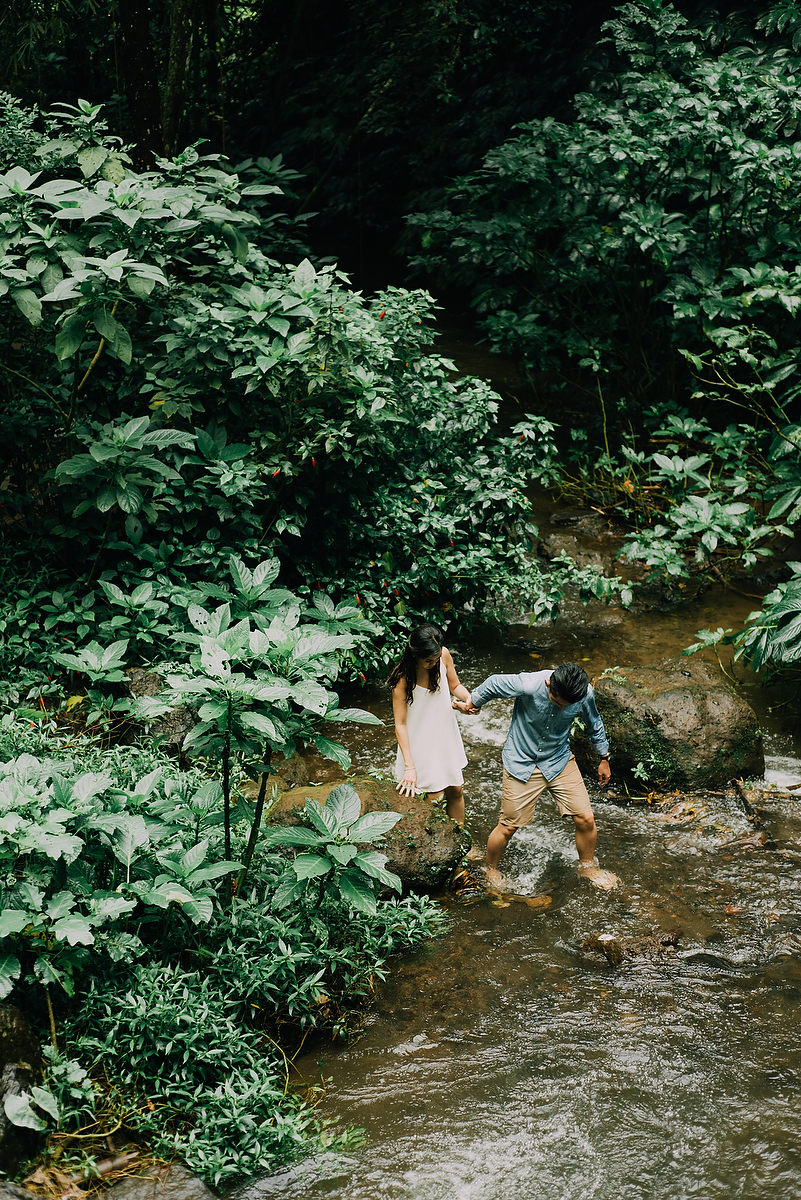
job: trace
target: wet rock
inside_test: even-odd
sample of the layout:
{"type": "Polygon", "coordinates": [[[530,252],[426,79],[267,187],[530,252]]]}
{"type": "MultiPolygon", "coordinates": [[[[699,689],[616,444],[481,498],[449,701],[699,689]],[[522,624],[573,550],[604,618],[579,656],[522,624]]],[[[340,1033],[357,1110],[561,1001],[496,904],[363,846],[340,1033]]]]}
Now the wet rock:
{"type": "Polygon", "coordinates": [[[644,960],[654,961],[666,955],[674,954],[680,938],[680,931],[665,931],[656,929],[647,934],[636,936],[629,936],[606,933],[595,933],[582,944],[582,950],[601,954],[614,966],[620,965],[624,960],[644,960]]]}
{"type": "Polygon", "coordinates": [[[128,1177],[113,1185],[107,1193],[109,1200],[213,1200],[214,1195],[202,1180],[180,1164],[175,1163],[165,1166],[151,1168],[141,1175],[128,1177]]]}
{"type": "Polygon", "coordinates": [[[555,511],[551,515],[549,521],[550,525],[559,528],[567,528],[583,537],[596,538],[608,533],[608,522],[603,516],[591,509],[574,507],[555,511]]]}
{"type": "Polygon", "coordinates": [[[0,1200],[42,1200],[40,1196],[16,1184],[4,1180],[0,1180],[0,1200]]]}
{"type": "Polygon", "coordinates": [[[35,1155],[41,1136],[35,1131],[13,1125],[5,1114],[4,1105],[5,1098],[27,1092],[41,1080],[41,1046],[31,1031],[26,1017],[17,1007],[9,1005],[0,1007],[0,1171],[6,1175],[14,1175],[21,1161],[35,1155]]]}
{"type": "MultiPolygon", "coordinates": [[[[744,699],[727,684],[719,672],[698,659],[665,660],[660,666],[624,668],[594,682],[596,700],[609,738],[613,772],[618,777],[640,780],[638,787],[679,789],[688,792],[723,786],[734,777],[763,774],[764,766],[762,738],[756,715],[744,699]]],[[[594,773],[597,760],[584,733],[577,734],[573,747],[582,770],[594,773]]]]}
{"type": "MultiPolygon", "coordinates": [[[[149,729],[151,734],[161,740],[162,745],[173,745],[180,749],[185,737],[198,721],[197,711],[188,706],[180,705],[172,708],[169,713],[150,724],[149,729]]],[[[158,673],[138,668],[127,669],[129,694],[134,698],[157,695],[164,689],[164,681],[158,673]]]]}
{"type": "Polygon", "coordinates": [[[605,555],[582,546],[578,539],[571,534],[561,533],[551,534],[540,540],[538,547],[538,552],[550,561],[557,559],[563,553],[567,554],[579,568],[592,567],[604,572],[612,568],[612,555],[605,555]]]}
{"type": "MultiPolygon", "coordinates": [[[[382,849],[388,856],[388,868],[400,877],[405,889],[428,890],[447,885],[452,873],[470,847],[470,837],[459,825],[447,816],[442,803],[434,804],[425,797],[403,797],[395,789],[394,782],[356,776],[348,780],[360,797],[363,814],[370,811],[393,811],[402,813],[402,820],[386,835],[382,849]]],[[[306,797],[312,797],[323,806],[329,793],[339,784],[335,781],[324,785],[304,786],[282,794],[270,815],[268,824],[298,824],[306,797]]]]}

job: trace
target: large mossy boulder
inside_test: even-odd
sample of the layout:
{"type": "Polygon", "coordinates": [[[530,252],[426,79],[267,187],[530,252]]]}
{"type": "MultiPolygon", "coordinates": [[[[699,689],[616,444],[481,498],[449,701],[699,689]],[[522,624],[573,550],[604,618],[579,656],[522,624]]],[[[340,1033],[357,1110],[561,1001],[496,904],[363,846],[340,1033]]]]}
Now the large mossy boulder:
{"type": "MultiPolygon", "coordinates": [[[[654,667],[625,667],[598,679],[594,685],[596,700],[609,737],[613,776],[638,780],[638,786],[689,791],[720,787],[734,777],[760,776],[765,772],[762,737],[756,715],[746,701],[728,684],[717,669],[698,659],[669,659],[654,667]]],[[[579,733],[573,744],[580,767],[594,774],[596,759],[584,734],[579,733]]]]}
{"type": "MultiPolygon", "coordinates": [[[[426,797],[402,797],[395,789],[395,783],[357,776],[347,779],[360,797],[362,814],[373,811],[392,811],[402,813],[402,818],[385,837],[382,848],[388,857],[387,868],[399,876],[405,889],[429,891],[447,885],[453,872],[470,846],[470,837],[461,826],[447,816],[442,803],[433,803],[426,797]]],[[[328,794],[340,784],[338,780],[320,785],[302,785],[281,793],[268,818],[268,825],[300,823],[305,800],[308,796],[324,806],[328,794]]]]}

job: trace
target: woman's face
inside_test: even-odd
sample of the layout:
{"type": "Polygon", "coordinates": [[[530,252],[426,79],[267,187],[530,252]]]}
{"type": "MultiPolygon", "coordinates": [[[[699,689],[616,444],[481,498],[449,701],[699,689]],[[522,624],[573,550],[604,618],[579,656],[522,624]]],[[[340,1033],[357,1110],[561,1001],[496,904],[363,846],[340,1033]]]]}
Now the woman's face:
{"type": "Polygon", "coordinates": [[[435,655],[435,656],[418,660],[425,669],[430,670],[434,668],[440,661],[441,655],[441,651],[435,655]]]}

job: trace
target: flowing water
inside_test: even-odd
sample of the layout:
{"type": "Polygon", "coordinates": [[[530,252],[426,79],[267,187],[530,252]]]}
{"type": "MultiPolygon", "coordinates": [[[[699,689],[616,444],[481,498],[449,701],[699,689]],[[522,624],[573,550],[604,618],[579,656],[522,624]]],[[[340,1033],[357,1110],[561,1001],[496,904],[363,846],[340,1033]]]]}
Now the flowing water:
{"type": "MultiPolygon", "coordinates": [[[[651,804],[612,804],[594,789],[600,862],[623,877],[623,890],[602,894],[575,877],[573,834],[545,793],[534,824],[516,836],[504,861],[504,871],[518,891],[552,898],[544,910],[489,896],[468,902],[445,898],[451,924],[445,937],[396,962],[358,1041],[349,1047],[319,1049],[298,1063],[308,1079],[321,1072],[332,1079],[319,1113],[366,1130],[365,1147],[345,1157],[319,1156],[282,1175],[251,1182],[238,1193],[240,1199],[330,1197],[351,1200],[656,1200],[801,1197],[801,1037],[798,1031],[801,960],[801,805],[787,793],[768,801],[769,844],[755,847],[747,815],[734,794],[705,794],[676,820],[651,804]],[[653,961],[634,959],[616,967],[581,946],[592,933],[641,936],[654,929],[681,929],[678,949],[653,961]]],[[[591,676],[612,665],[647,664],[680,652],[698,628],[737,625],[757,602],[721,589],[671,612],[638,614],[570,603],[555,626],[515,626],[506,634],[452,647],[462,681],[472,687],[491,672],[540,669],[570,658],[584,661],[591,676]]],[[[501,748],[508,727],[510,704],[496,702],[461,722],[469,760],[465,790],[475,840],[482,845],[498,814],[501,748]]],[[[768,778],[782,785],[801,781],[801,744],[776,695],[749,689],[767,734],[768,778]]],[[[357,767],[390,767],[394,754],[391,719],[384,730],[354,729],[351,746],[357,767]]],[[[390,719],[387,698],[376,689],[369,707],[390,719]]]]}

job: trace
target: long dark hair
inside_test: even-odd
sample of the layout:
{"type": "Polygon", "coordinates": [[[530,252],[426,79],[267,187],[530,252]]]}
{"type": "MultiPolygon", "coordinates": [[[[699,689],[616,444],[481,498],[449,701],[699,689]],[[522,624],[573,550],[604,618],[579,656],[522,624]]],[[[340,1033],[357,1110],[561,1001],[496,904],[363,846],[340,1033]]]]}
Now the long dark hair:
{"type": "MultiPolygon", "coordinates": [[[[405,679],[407,704],[413,703],[414,691],[417,681],[417,664],[419,659],[425,659],[440,655],[443,647],[444,637],[443,631],[435,624],[424,624],[413,631],[410,635],[402,657],[387,677],[387,686],[393,690],[401,679],[405,679]]],[[[436,692],[440,685],[440,665],[439,660],[429,671],[429,691],[436,692]]]]}

